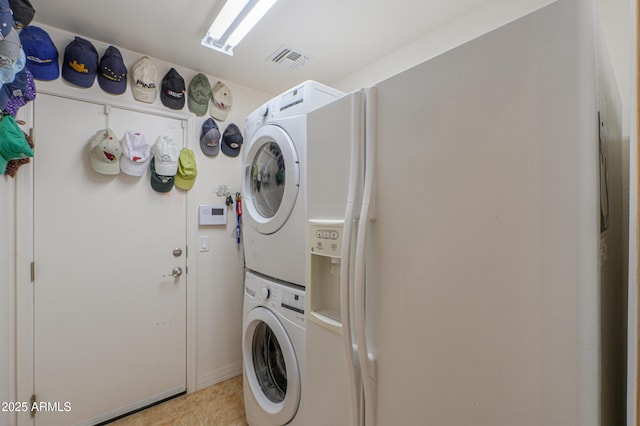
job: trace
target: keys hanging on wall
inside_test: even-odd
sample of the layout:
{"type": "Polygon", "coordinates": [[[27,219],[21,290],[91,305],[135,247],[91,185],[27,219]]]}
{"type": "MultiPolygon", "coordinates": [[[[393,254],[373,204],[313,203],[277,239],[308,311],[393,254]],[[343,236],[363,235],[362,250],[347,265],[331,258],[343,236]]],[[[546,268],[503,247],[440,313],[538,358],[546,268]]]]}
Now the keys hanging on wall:
{"type": "Polygon", "coordinates": [[[237,191],[235,200],[236,204],[236,211],[237,223],[236,227],[237,241],[238,246],[241,242],[241,227],[242,205],[242,197],[239,192],[238,193],[237,191]]]}

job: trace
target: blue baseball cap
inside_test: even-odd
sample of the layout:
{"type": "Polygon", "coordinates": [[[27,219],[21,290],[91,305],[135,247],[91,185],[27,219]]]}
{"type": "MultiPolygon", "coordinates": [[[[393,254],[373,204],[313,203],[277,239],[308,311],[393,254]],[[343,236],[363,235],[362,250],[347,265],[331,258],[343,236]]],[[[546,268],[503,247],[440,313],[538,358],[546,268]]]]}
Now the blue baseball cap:
{"type": "Polygon", "coordinates": [[[16,74],[23,70],[25,66],[26,58],[23,49],[20,49],[18,59],[10,65],[0,67],[0,84],[7,84],[13,82],[16,76],[16,74]]]}
{"type": "Polygon", "coordinates": [[[127,70],[120,52],[115,46],[109,46],[100,60],[99,69],[97,76],[98,82],[100,86],[105,92],[118,95],[125,92],[127,85],[127,70]]]}
{"type": "Polygon", "coordinates": [[[14,26],[13,14],[10,7],[8,0],[0,0],[0,30],[1,40],[8,35],[11,30],[14,26]]]}
{"type": "Polygon", "coordinates": [[[0,110],[4,110],[8,103],[11,98],[15,96],[23,97],[26,91],[27,83],[28,76],[24,69],[15,75],[15,79],[10,83],[2,85],[2,87],[0,90],[0,110]]]}
{"type": "Polygon", "coordinates": [[[98,67],[98,55],[97,51],[91,42],[80,37],[76,36],[73,41],[66,46],[64,54],[62,69],[62,75],[64,79],[71,83],[81,87],[88,88],[93,85],[96,75],[98,67]]]}
{"type": "Polygon", "coordinates": [[[31,72],[35,79],[48,81],[57,79],[59,76],[58,51],[47,32],[41,28],[36,26],[27,26],[20,31],[19,36],[22,46],[26,56],[26,66],[31,72]]]}

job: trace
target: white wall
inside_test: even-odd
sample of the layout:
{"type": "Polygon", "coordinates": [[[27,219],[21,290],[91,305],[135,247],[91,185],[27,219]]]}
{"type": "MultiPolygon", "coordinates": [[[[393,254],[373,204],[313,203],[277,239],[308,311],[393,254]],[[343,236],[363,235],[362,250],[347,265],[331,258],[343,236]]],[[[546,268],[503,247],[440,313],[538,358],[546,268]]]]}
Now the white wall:
{"type": "MultiPolygon", "coordinates": [[[[442,53],[553,2],[557,0],[495,0],[478,9],[472,11],[453,22],[415,41],[403,48],[342,79],[331,83],[333,87],[348,92],[374,84],[442,53]]],[[[628,139],[629,133],[630,72],[631,34],[631,0],[597,0],[598,20],[602,28],[604,38],[608,46],[618,89],[621,95],[623,124],[623,137],[628,139]]]]}
{"type": "MultiPolygon", "coordinates": [[[[190,264],[195,266],[195,271],[189,271],[188,280],[196,279],[195,285],[189,285],[197,293],[191,296],[196,308],[191,320],[193,328],[187,332],[196,339],[196,351],[192,361],[195,366],[195,382],[190,390],[198,389],[218,382],[241,372],[241,332],[243,285],[243,261],[242,247],[235,242],[235,215],[230,211],[228,226],[199,227],[197,223],[197,205],[202,204],[224,204],[224,198],[218,197],[215,190],[218,185],[225,185],[235,190],[241,190],[241,155],[235,158],[228,157],[221,152],[215,157],[207,157],[200,151],[199,140],[202,122],[209,116],[195,118],[186,105],[181,113],[192,117],[193,128],[189,128],[187,146],[195,152],[198,170],[197,181],[188,194],[189,252],[190,264]],[[209,237],[209,252],[198,252],[197,241],[199,236],[209,237]]],[[[15,401],[15,343],[14,338],[15,320],[15,286],[30,283],[16,283],[15,248],[16,203],[15,198],[17,181],[28,177],[31,172],[31,165],[21,167],[16,180],[0,175],[0,224],[0,283],[0,401],[15,401]]],[[[96,82],[90,89],[77,88],[61,78],[52,82],[36,81],[37,89],[83,97],[106,103],[122,103],[137,107],[143,106],[152,110],[167,111],[158,97],[153,105],[140,103],[134,99],[129,88],[124,95],[115,96],[103,92],[96,82]]],[[[224,81],[233,93],[233,106],[227,120],[223,122],[216,120],[222,132],[231,121],[244,130],[244,117],[274,95],[224,81]]],[[[65,47],[76,35],[33,22],[49,32],[62,58],[65,47]]],[[[158,70],[159,80],[172,67],[176,68],[188,84],[197,71],[188,69],[152,58],[158,70]]],[[[128,69],[144,54],[120,49],[128,69]]],[[[100,57],[110,43],[92,40],[100,57]]],[[[0,426],[11,425],[14,417],[0,412],[0,426]]],[[[207,75],[212,86],[219,80],[214,75],[207,75]]],[[[69,122],[62,125],[73,125],[73,117],[69,122]]],[[[37,138],[35,151],[37,157],[37,138]]]]}
{"type": "MultiPolygon", "coordinates": [[[[13,400],[15,384],[14,345],[14,305],[15,261],[14,245],[15,237],[15,212],[14,208],[15,192],[15,187],[13,179],[7,176],[0,176],[0,223],[6,224],[0,228],[0,279],[0,402],[13,400]]],[[[0,411],[0,425],[9,425],[11,417],[9,413],[0,411]]]]}
{"type": "Polygon", "coordinates": [[[613,68],[613,72],[619,93],[622,106],[622,118],[623,138],[628,140],[630,132],[630,123],[631,81],[631,67],[632,49],[631,42],[633,38],[631,0],[597,0],[598,14],[598,19],[613,68]]]}
{"type": "Polygon", "coordinates": [[[455,21],[417,40],[361,70],[331,84],[335,88],[348,92],[374,84],[425,61],[529,13],[555,1],[556,0],[495,0],[478,9],[471,11],[455,21]]]}

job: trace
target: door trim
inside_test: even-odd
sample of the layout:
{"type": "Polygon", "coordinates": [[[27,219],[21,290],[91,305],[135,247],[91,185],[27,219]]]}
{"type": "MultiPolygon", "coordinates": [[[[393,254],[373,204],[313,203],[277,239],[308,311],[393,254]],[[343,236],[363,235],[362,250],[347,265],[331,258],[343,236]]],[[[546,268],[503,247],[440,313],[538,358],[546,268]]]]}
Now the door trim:
{"type": "MultiPolygon", "coordinates": [[[[15,357],[16,367],[16,401],[28,401],[35,392],[34,371],[34,288],[31,279],[30,263],[34,261],[34,174],[33,163],[29,163],[27,172],[17,184],[16,193],[16,215],[17,219],[16,235],[16,353],[15,357]]],[[[189,142],[194,138],[195,118],[187,114],[162,110],[149,104],[134,105],[119,99],[109,99],[89,94],[72,94],[63,87],[39,87],[38,94],[42,94],[105,106],[112,106],[120,109],[179,120],[185,124],[183,145],[190,148],[189,142]]],[[[187,256],[186,261],[188,273],[185,277],[186,293],[186,393],[197,390],[196,336],[197,310],[196,290],[197,278],[196,255],[187,256]]],[[[186,192],[186,225],[187,253],[189,247],[197,247],[197,229],[189,212],[197,208],[196,200],[186,192]]],[[[26,113],[24,130],[28,132],[34,125],[34,105],[37,99],[33,102],[29,102],[28,107],[22,108],[26,113]]],[[[36,424],[29,412],[17,413],[17,425],[22,426],[36,424]]],[[[32,136],[37,151],[37,129],[33,129],[32,136]]]]}

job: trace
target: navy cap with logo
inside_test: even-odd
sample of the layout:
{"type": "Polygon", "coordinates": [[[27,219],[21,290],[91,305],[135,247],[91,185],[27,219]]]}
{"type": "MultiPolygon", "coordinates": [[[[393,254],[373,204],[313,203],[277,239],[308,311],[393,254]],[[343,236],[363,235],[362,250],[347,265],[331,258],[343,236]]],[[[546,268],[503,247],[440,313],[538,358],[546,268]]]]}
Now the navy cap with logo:
{"type": "Polygon", "coordinates": [[[62,70],[62,75],[64,79],[71,83],[87,89],[93,85],[96,75],[98,67],[98,55],[97,51],[91,42],[80,37],[76,36],[73,41],[68,44],[65,49],[62,70]]]}
{"type": "Polygon", "coordinates": [[[185,101],[186,86],[183,77],[172,67],[163,78],[160,97],[163,105],[172,109],[179,110],[184,107],[185,101]]]}
{"type": "Polygon", "coordinates": [[[97,76],[98,82],[100,86],[105,92],[118,95],[123,93],[126,91],[127,83],[127,70],[120,52],[115,46],[109,46],[100,60],[99,69],[97,76]]]}
{"type": "Polygon", "coordinates": [[[12,82],[3,85],[0,89],[0,110],[4,110],[9,100],[13,97],[23,97],[26,91],[27,85],[28,75],[25,69],[16,74],[12,82]]]}
{"type": "Polygon", "coordinates": [[[240,150],[243,143],[243,137],[238,126],[233,123],[230,123],[225,130],[223,134],[221,148],[224,154],[230,157],[235,157],[239,155],[240,150]]]}
{"type": "Polygon", "coordinates": [[[28,26],[20,31],[19,38],[22,44],[26,57],[26,67],[29,68],[35,79],[48,81],[57,79],[59,76],[58,51],[47,32],[41,28],[36,26],[28,26]]]}
{"type": "Polygon", "coordinates": [[[13,13],[14,25],[16,29],[21,29],[27,27],[33,19],[35,14],[35,10],[29,0],[9,0],[10,7],[13,13]]]}

